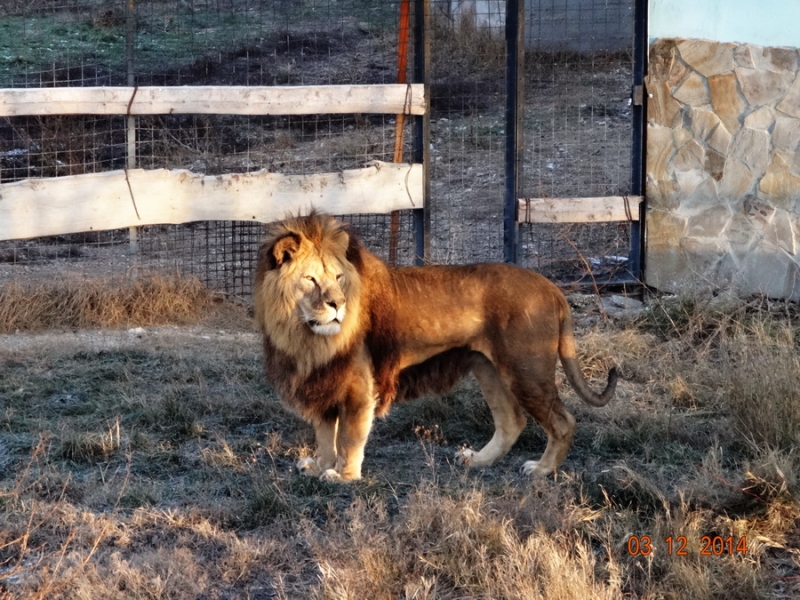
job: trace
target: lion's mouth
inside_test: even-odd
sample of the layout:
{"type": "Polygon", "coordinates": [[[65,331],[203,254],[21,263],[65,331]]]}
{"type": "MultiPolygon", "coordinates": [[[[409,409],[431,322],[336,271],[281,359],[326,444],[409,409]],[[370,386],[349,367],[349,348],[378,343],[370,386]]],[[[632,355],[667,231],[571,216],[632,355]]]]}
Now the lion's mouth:
{"type": "Polygon", "coordinates": [[[310,319],[306,322],[312,331],[314,333],[320,335],[333,335],[338,334],[341,330],[341,323],[338,318],[335,318],[326,323],[322,323],[319,321],[314,319],[310,319]]]}
{"type": "Polygon", "coordinates": [[[327,323],[323,323],[317,320],[313,319],[309,319],[307,322],[311,327],[328,325],[333,324],[339,324],[340,326],[340,322],[338,318],[333,319],[327,323]]]}

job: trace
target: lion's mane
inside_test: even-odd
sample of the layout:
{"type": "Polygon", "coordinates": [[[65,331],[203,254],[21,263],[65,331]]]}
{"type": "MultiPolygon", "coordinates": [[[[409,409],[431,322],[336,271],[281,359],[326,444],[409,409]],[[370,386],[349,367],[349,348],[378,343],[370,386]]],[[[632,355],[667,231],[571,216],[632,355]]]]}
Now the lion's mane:
{"type": "Polygon", "coordinates": [[[254,288],[254,314],[256,322],[263,335],[267,376],[289,405],[306,418],[314,420],[331,410],[341,396],[337,391],[343,387],[357,365],[368,362],[373,372],[379,404],[376,413],[385,414],[395,397],[399,381],[398,356],[399,352],[394,334],[393,303],[396,297],[385,265],[365,249],[357,237],[348,232],[346,225],[325,214],[312,213],[309,217],[292,218],[271,225],[259,253],[254,288]],[[349,313],[338,336],[316,336],[296,316],[296,302],[291,292],[297,278],[302,276],[304,264],[309,260],[338,261],[346,272],[344,291],[349,313]],[[299,246],[290,263],[281,268],[281,242],[288,239],[299,246]]]}

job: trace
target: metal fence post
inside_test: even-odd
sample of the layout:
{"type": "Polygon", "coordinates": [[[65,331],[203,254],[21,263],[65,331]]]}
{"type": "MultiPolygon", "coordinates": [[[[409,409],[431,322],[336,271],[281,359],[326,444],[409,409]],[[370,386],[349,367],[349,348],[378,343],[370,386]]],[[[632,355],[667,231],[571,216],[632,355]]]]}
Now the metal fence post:
{"type": "MultiPolygon", "coordinates": [[[[646,124],[646,94],[644,88],[644,79],[647,56],[647,0],[635,0],[634,30],[633,81],[631,167],[631,194],[635,196],[643,195],[646,124]]],[[[644,232],[645,211],[643,202],[638,220],[630,223],[630,249],[628,265],[630,275],[637,280],[643,280],[644,232]]]]}
{"type": "Polygon", "coordinates": [[[413,152],[414,162],[423,164],[423,207],[413,210],[413,217],[415,240],[416,264],[421,265],[430,255],[431,209],[430,184],[430,56],[430,0],[414,0],[414,83],[424,83],[426,108],[423,115],[414,118],[414,147],[413,152]]]}
{"type": "Polygon", "coordinates": [[[520,175],[523,152],[523,126],[522,117],[524,110],[523,100],[524,48],[524,0],[507,0],[506,5],[506,25],[505,30],[507,67],[506,71],[505,156],[505,183],[503,243],[504,247],[504,262],[517,263],[518,228],[517,219],[518,199],[520,195],[520,175]]]}

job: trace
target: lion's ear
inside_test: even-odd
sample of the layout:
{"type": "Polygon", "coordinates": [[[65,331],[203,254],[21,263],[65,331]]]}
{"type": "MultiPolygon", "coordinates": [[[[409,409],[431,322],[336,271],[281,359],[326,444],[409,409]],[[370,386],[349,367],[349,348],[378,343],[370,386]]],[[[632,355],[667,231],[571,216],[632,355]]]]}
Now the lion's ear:
{"type": "Polygon", "coordinates": [[[301,240],[299,235],[292,233],[278,239],[272,247],[271,254],[274,260],[275,269],[283,265],[283,264],[292,260],[300,247],[301,240]]]}

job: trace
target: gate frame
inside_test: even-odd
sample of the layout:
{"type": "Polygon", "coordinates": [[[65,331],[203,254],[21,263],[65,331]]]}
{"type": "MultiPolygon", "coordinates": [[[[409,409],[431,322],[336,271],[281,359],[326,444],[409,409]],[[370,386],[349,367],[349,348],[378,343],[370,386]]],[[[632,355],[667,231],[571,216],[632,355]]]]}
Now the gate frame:
{"type": "Polygon", "coordinates": [[[431,223],[431,165],[430,138],[431,134],[430,119],[431,100],[430,95],[430,78],[431,71],[430,48],[431,7],[430,0],[414,0],[413,8],[414,12],[413,38],[414,44],[413,83],[422,83],[424,87],[425,109],[423,114],[414,117],[413,154],[412,162],[421,164],[423,169],[423,207],[412,210],[415,244],[415,264],[420,266],[430,259],[431,223]]]}
{"type": "MultiPolygon", "coordinates": [[[[518,263],[519,225],[520,172],[524,148],[522,122],[524,111],[523,87],[525,43],[524,34],[525,0],[506,0],[506,37],[507,59],[506,84],[507,100],[505,125],[506,129],[505,166],[506,181],[504,203],[504,234],[503,238],[504,262],[518,263]]],[[[605,281],[593,279],[593,285],[638,284],[643,281],[644,231],[644,178],[645,122],[644,80],[647,57],[647,0],[634,0],[634,35],[631,98],[632,126],[630,196],[641,199],[637,219],[629,218],[630,228],[630,244],[627,268],[622,274],[605,281]]],[[[626,214],[630,214],[627,195],[624,200],[626,214]]]]}

